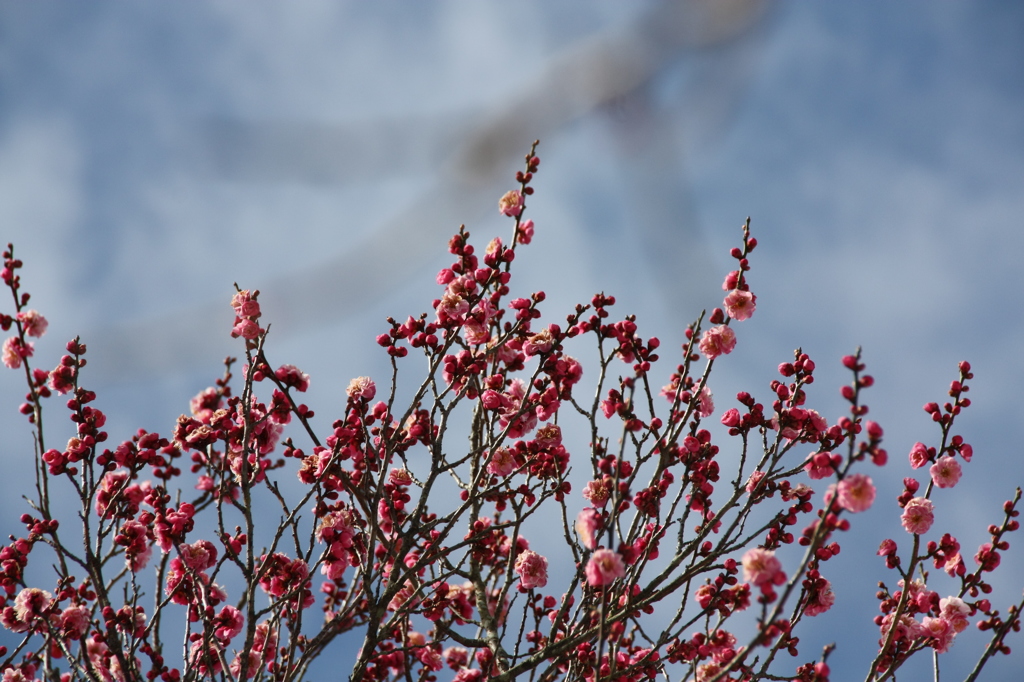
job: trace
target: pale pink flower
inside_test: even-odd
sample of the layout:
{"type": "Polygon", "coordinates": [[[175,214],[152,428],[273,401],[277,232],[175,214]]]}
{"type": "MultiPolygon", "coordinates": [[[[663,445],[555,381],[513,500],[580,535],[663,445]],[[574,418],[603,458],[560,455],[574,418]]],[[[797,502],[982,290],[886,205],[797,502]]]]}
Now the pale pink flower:
{"type": "Polygon", "coordinates": [[[962,474],[962,470],[960,464],[951,456],[946,456],[941,458],[934,464],[930,468],[931,477],[936,486],[943,488],[950,488],[956,485],[960,479],[962,474]]]}
{"type": "Polygon", "coordinates": [[[712,360],[720,355],[731,353],[736,344],[736,336],[734,331],[730,327],[723,325],[711,328],[705,331],[699,343],[699,350],[710,360],[712,360]]]}
{"type": "Polygon", "coordinates": [[[60,620],[61,629],[64,636],[70,639],[79,639],[87,632],[90,624],[90,611],[87,607],[79,605],[80,606],[70,606],[61,613],[60,620]]]}
{"type": "Polygon", "coordinates": [[[910,465],[915,469],[920,468],[926,465],[930,459],[927,446],[922,443],[918,442],[913,445],[909,455],[910,465]]]}
{"type": "Polygon", "coordinates": [[[521,586],[526,589],[543,588],[547,583],[547,559],[541,555],[531,550],[524,550],[517,558],[514,567],[515,572],[520,576],[521,586]]]}
{"type": "Polygon", "coordinates": [[[40,338],[45,332],[48,326],[47,320],[39,313],[35,310],[29,310],[17,313],[17,318],[25,332],[29,336],[40,338]]]}
{"type": "Polygon", "coordinates": [[[876,495],[876,490],[870,477],[863,474],[851,474],[838,483],[838,503],[842,508],[855,513],[867,510],[872,504],[876,495]]]}
{"type": "Polygon", "coordinates": [[[588,507],[582,510],[578,515],[575,523],[575,527],[578,534],[584,547],[591,550],[595,549],[598,543],[598,535],[603,524],[601,514],[592,508],[588,507]]]}
{"type": "Polygon", "coordinates": [[[610,478],[588,481],[582,493],[583,497],[593,504],[595,507],[602,508],[606,505],[610,498],[612,490],[611,487],[612,482],[610,478]]]}
{"type": "Polygon", "coordinates": [[[368,377],[363,376],[361,377],[353,378],[350,382],[347,388],[347,394],[350,398],[357,399],[362,399],[368,401],[372,400],[376,394],[376,387],[374,382],[368,377]]]}
{"type": "Polygon", "coordinates": [[[938,618],[926,616],[921,623],[922,631],[921,636],[935,639],[931,646],[939,653],[945,653],[952,644],[956,634],[949,622],[942,618],[938,618]]]}
{"type": "Polygon", "coordinates": [[[493,450],[487,465],[487,472],[493,475],[504,477],[510,475],[516,468],[516,462],[512,452],[507,448],[501,447],[493,450]]]}
{"type": "Polygon", "coordinates": [[[934,506],[931,501],[923,497],[915,497],[909,501],[905,507],[901,517],[901,522],[904,528],[910,533],[919,535],[927,532],[930,528],[934,520],[934,506]]]}
{"type": "Polygon", "coordinates": [[[499,202],[499,211],[506,216],[516,217],[521,214],[523,206],[523,198],[521,194],[518,190],[511,190],[502,196],[499,202]]]}
{"type": "Polygon", "coordinates": [[[256,318],[261,315],[260,304],[253,297],[253,293],[249,290],[243,290],[236,293],[232,298],[231,305],[238,317],[245,317],[256,318]]]}
{"type": "Polygon", "coordinates": [[[37,616],[41,616],[52,600],[52,595],[48,592],[37,588],[23,588],[14,600],[14,612],[20,622],[29,623],[37,616]]]}
{"type": "Polygon", "coordinates": [[[753,314],[756,308],[756,296],[750,292],[737,289],[733,289],[724,299],[724,307],[727,314],[733,319],[739,321],[743,321],[750,318],[753,314]]]}
{"type": "Polygon", "coordinates": [[[941,617],[949,622],[955,632],[959,633],[968,627],[969,623],[968,618],[970,614],[970,607],[966,605],[962,599],[951,596],[940,600],[939,604],[941,617]]]}
{"type": "Polygon", "coordinates": [[[742,563],[744,571],[744,580],[757,586],[764,587],[780,584],[786,580],[780,561],[775,557],[774,552],[760,548],[752,548],[745,553],[742,559],[742,563]]]}
{"type": "Polygon", "coordinates": [[[462,330],[463,336],[468,344],[473,345],[479,345],[484,344],[490,341],[491,335],[489,326],[486,322],[482,323],[472,319],[465,321],[462,330]]]}
{"type": "Polygon", "coordinates": [[[713,414],[714,410],[713,394],[707,386],[704,386],[700,393],[698,400],[697,412],[701,418],[705,418],[709,417],[713,414]]]}
{"type": "Polygon", "coordinates": [[[611,584],[615,580],[625,575],[625,566],[620,556],[615,552],[609,549],[599,549],[594,552],[586,565],[585,572],[587,583],[593,587],[598,587],[611,584]]]}
{"type": "Polygon", "coordinates": [[[31,342],[23,345],[18,337],[14,336],[4,340],[2,350],[2,363],[9,368],[14,369],[20,368],[23,360],[33,355],[33,346],[31,342]]]}

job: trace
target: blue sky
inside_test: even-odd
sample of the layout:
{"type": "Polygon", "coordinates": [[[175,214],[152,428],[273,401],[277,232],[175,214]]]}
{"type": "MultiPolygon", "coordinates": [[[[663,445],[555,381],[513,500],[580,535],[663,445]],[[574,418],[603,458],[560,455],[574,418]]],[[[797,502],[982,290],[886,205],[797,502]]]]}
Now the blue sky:
{"type": "MultiPolygon", "coordinates": [[[[962,430],[977,454],[941,517],[971,548],[1024,475],[1020,442],[1022,310],[1014,283],[1021,275],[1024,148],[1024,7],[1016,3],[750,3],[742,3],[712,44],[693,48],[712,23],[695,14],[658,39],[673,49],[635,49],[643,20],[659,3],[517,4],[463,3],[217,3],[188,5],[11,3],[0,4],[0,226],[27,262],[23,279],[52,326],[37,353],[44,366],[55,362],[64,340],[83,333],[95,355],[93,381],[110,414],[115,439],[141,425],[166,432],[189,398],[210,382],[229,346],[231,282],[266,291],[271,319],[279,319],[278,355],[313,375],[312,401],[337,401],[348,378],[382,368],[372,340],[386,315],[405,316],[429,305],[433,275],[444,263],[443,240],[463,221],[484,241],[507,228],[492,210],[522,152],[488,157],[501,176],[467,173],[465,142],[513,112],[528,139],[541,136],[542,167],[531,207],[538,239],[522,260],[522,287],[547,289],[552,316],[603,288],[650,333],[673,340],[702,307],[712,307],[742,221],[749,215],[759,241],[750,282],[759,297],[757,316],[741,326],[739,347],[712,384],[721,406],[741,387],[765,395],[775,367],[800,345],[819,362],[821,411],[833,420],[839,413],[840,357],[860,345],[878,384],[868,399],[885,430],[893,464],[875,480],[908,476],[904,456],[913,442],[937,437],[919,405],[941,398],[961,358],[972,361],[977,377],[962,430]],[[606,101],[587,101],[581,79],[564,73],[592,53],[616,57],[596,74],[634,84],[606,101]]],[[[9,458],[29,450],[29,435],[14,411],[23,389],[5,380],[2,421],[9,458]]],[[[1024,584],[1020,554],[1012,552],[999,583],[1010,600],[1024,584]]],[[[885,484],[868,523],[892,528],[895,488],[885,484]]],[[[850,576],[878,563],[843,554],[850,576]]],[[[988,679],[1011,679],[1005,662],[988,679]]]]}

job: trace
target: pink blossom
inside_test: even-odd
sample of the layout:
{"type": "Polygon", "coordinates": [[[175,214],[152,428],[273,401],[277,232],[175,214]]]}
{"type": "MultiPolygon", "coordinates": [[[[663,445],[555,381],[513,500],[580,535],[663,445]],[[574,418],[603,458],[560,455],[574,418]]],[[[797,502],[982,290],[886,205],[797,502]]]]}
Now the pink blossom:
{"type": "Polygon", "coordinates": [[[927,532],[930,528],[934,520],[933,503],[929,500],[923,497],[915,497],[909,501],[905,507],[901,517],[901,522],[904,528],[910,533],[919,535],[927,532]]]}
{"type": "Polygon", "coordinates": [[[909,454],[910,465],[915,469],[923,467],[930,461],[930,457],[927,446],[917,441],[913,446],[909,454]]]}
{"type": "Polygon", "coordinates": [[[544,448],[551,448],[556,447],[562,443],[562,436],[560,427],[556,424],[547,424],[538,429],[535,435],[535,442],[540,446],[544,448]]]}
{"type": "Polygon", "coordinates": [[[942,618],[938,618],[926,616],[921,623],[922,629],[921,636],[935,639],[931,646],[939,653],[945,653],[951,645],[956,634],[949,622],[942,618]]]}
{"type": "Polygon", "coordinates": [[[756,308],[756,296],[750,292],[737,289],[733,289],[724,299],[724,307],[728,315],[733,319],[739,321],[743,321],[750,318],[753,314],[756,308]]]}
{"type": "Polygon", "coordinates": [[[185,543],[179,544],[178,549],[182,560],[187,567],[197,572],[203,571],[214,566],[216,564],[218,552],[217,547],[211,542],[207,540],[199,540],[190,545],[185,543]]]}
{"type": "Polygon", "coordinates": [[[250,340],[254,339],[260,334],[260,329],[257,323],[250,319],[246,318],[241,318],[232,329],[231,334],[233,338],[241,337],[250,340]]]}
{"type": "Polygon", "coordinates": [[[19,593],[14,602],[14,610],[16,615],[19,620],[25,623],[30,623],[35,616],[40,616],[49,605],[52,599],[52,595],[48,592],[37,588],[24,588],[19,593]]]}
{"type": "Polygon", "coordinates": [[[548,352],[551,348],[554,342],[554,337],[549,329],[544,329],[539,332],[529,337],[523,344],[522,351],[528,357],[548,352]]]}
{"type": "Polygon", "coordinates": [[[37,337],[42,337],[48,326],[47,320],[39,313],[35,310],[28,310],[17,313],[17,318],[25,332],[28,336],[37,337]]]}
{"type": "Polygon", "coordinates": [[[710,361],[721,355],[731,353],[736,344],[736,336],[734,331],[730,327],[723,325],[711,328],[705,331],[699,343],[699,349],[710,361]]]}
{"type": "Polygon", "coordinates": [[[606,478],[601,480],[592,480],[587,483],[582,493],[583,497],[592,503],[595,507],[602,508],[606,505],[611,496],[611,479],[606,478]]]}
{"type": "Polygon", "coordinates": [[[842,508],[855,513],[867,510],[872,504],[876,495],[876,490],[870,477],[863,474],[851,474],[838,483],[838,503],[842,508]]]}
{"type": "Polygon", "coordinates": [[[510,475],[516,468],[516,462],[512,452],[507,448],[501,447],[493,450],[487,465],[487,472],[493,475],[504,477],[510,475]]]}
{"type": "Polygon", "coordinates": [[[303,372],[297,367],[291,364],[284,364],[275,371],[275,377],[287,387],[294,388],[300,392],[305,392],[308,388],[310,383],[310,379],[309,375],[303,372]]]}
{"type": "Polygon", "coordinates": [[[2,363],[9,368],[14,369],[21,367],[22,362],[25,358],[33,356],[33,343],[22,344],[21,340],[17,337],[13,336],[4,341],[2,349],[2,363]]]}
{"type": "Polygon", "coordinates": [[[760,482],[766,474],[763,471],[755,470],[751,474],[745,486],[745,489],[748,494],[753,494],[757,488],[760,482]]]}
{"type": "Polygon", "coordinates": [[[255,300],[254,295],[250,290],[243,290],[236,293],[232,298],[231,305],[238,317],[258,318],[261,314],[260,306],[257,300],[255,300]]]}
{"type": "Polygon", "coordinates": [[[518,229],[516,239],[517,243],[524,245],[529,245],[534,234],[534,222],[530,218],[521,222],[518,229]]]}
{"type": "Polygon", "coordinates": [[[950,623],[955,633],[959,633],[968,627],[969,623],[968,617],[971,610],[960,598],[951,596],[940,600],[939,605],[941,617],[950,623]]]}
{"type": "Polygon", "coordinates": [[[611,584],[615,580],[625,576],[625,567],[621,557],[615,552],[609,549],[600,549],[595,551],[589,560],[585,568],[586,582],[593,587],[598,587],[611,584]]]}
{"type": "Polygon", "coordinates": [[[578,515],[575,523],[575,527],[578,534],[584,547],[591,550],[595,549],[598,543],[598,534],[603,524],[601,514],[593,508],[587,507],[582,510],[578,515]]]}
{"type": "Polygon", "coordinates": [[[523,198],[521,193],[517,190],[510,190],[502,196],[499,202],[499,211],[506,216],[517,217],[521,214],[523,206],[523,198]]]}
{"type": "Polygon", "coordinates": [[[79,639],[88,631],[90,623],[90,611],[87,607],[79,605],[80,606],[70,606],[63,611],[60,618],[60,623],[62,635],[70,639],[79,639]]]}
{"type": "Polygon", "coordinates": [[[810,478],[814,480],[818,480],[826,478],[830,476],[834,473],[831,456],[826,452],[818,452],[810,456],[804,466],[804,468],[810,478]]]}
{"type": "Polygon", "coordinates": [[[244,618],[241,612],[236,608],[229,605],[224,605],[221,610],[214,620],[214,634],[217,639],[226,644],[228,642],[240,633],[244,624],[244,618]]]}
{"type": "Polygon", "coordinates": [[[374,382],[368,377],[363,376],[352,379],[349,384],[347,390],[347,395],[353,399],[362,399],[366,401],[372,400],[376,394],[376,387],[374,382]]]}
{"type": "Polygon", "coordinates": [[[713,395],[709,388],[705,385],[701,391],[698,400],[697,412],[701,418],[706,418],[711,416],[714,411],[713,395]]]}
{"type": "Polygon", "coordinates": [[[827,611],[834,605],[835,599],[835,595],[831,587],[831,583],[827,580],[823,578],[819,578],[818,582],[823,584],[816,585],[814,593],[808,600],[805,607],[804,614],[808,616],[816,616],[827,611]]]}
{"type": "Polygon", "coordinates": [[[742,559],[742,563],[744,571],[744,580],[757,586],[764,588],[781,584],[786,580],[781,564],[772,551],[759,548],[752,548],[745,553],[742,559]]]}
{"type": "Polygon", "coordinates": [[[547,559],[541,555],[531,550],[524,550],[517,558],[513,569],[520,577],[522,588],[526,589],[543,588],[547,583],[547,559]]]}
{"type": "Polygon", "coordinates": [[[960,465],[953,456],[944,456],[930,467],[930,471],[931,477],[936,486],[943,488],[950,488],[956,485],[960,479],[962,474],[962,470],[960,465]]]}

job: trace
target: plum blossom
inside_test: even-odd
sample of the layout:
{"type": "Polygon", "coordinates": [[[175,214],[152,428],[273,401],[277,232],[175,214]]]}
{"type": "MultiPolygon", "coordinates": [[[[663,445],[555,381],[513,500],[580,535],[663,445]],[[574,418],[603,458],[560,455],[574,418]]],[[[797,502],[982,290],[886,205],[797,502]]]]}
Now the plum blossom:
{"type": "Polygon", "coordinates": [[[760,548],[752,548],[745,553],[741,561],[744,571],[744,580],[764,589],[785,582],[785,575],[782,569],[781,563],[775,556],[774,552],[760,548]]]}
{"type": "Polygon", "coordinates": [[[33,355],[33,343],[22,344],[21,340],[17,336],[12,336],[4,341],[2,349],[2,361],[5,366],[11,369],[15,369],[20,368],[23,360],[33,355]]]}
{"type": "Polygon", "coordinates": [[[517,558],[514,567],[515,572],[520,576],[521,586],[525,589],[541,588],[547,585],[547,559],[541,555],[531,550],[524,550],[517,558]]]}
{"type": "Polygon", "coordinates": [[[931,501],[923,497],[915,497],[908,502],[901,516],[901,522],[903,526],[908,532],[918,535],[926,533],[930,528],[934,520],[934,506],[931,501]]]}
{"type": "Polygon", "coordinates": [[[927,446],[917,441],[913,446],[909,454],[910,465],[915,469],[923,467],[930,461],[930,457],[927,446]]]}
{"type": "Polygon", "coordinates": [[[736,344],[736,336],[734,331],[729,326],[721,325],[712,328],[705,331],[699,343],[699,349],[710,361],[721,355],[731,353],[736,344]]]}
{"type": "Polygon", "coordinates": [[[28,310],[17,313],[17,320],[21,323],[25,333],[29,336],[38,338],[43,336],[48,326],[48,322],[37,310],[28,310]]]}
{"type": "Polygon", "coordinates": [[[492,475],[504,477],[512,474],[515,470],[517,465],[514,457],[511,451],[505,447],[500,447],[493,450],[487,465],[487,472],[492,475]]]}
{"type": "Polygon", "coordinates": [[[522,194],[517,190],[510,190],[501,197],[499,201],[499,211],[506,216],[517,217],[521,214],[524,202],[522,194]]]}
{"type": "Polygon", "coordinates": [[[612,490],[612,480],[607,477],[600,480],[592,480],[587,483],[582,493],[583,497],[593,504],[595,507],[602,508],[606,505],[611,496],[612,490]]]}
{"type": "Polygon", "coordinates": [[[591,550],[595,549],[598,543],[598,534],[603,524],[601,514],[593,508],[587,507],[582,510],[577,517],[575,527],[578,534],[584,547],[591,550]]]}
{"type": "Polygon", "coordinates": [[[960,465],[953,456],[944,456],[930,467],[930,474],[933,481],[938,488],[950,488],[956,485],[960,479],[962,474],[962,470],[960,465]]]}
{"type": "Polygon", "coordinates": [[[863,474],[851,474],[838,483],[837,489],[839,506],[853,513],[865,511],[872,505],[876,495],[876,490],[870,477],[863,474]]]}
{"type": "Polygon", "coordinates": [[[941,599],[939,603],[940,614],[943,619],[949,622],[955,633],[959,633],[968,627],[969,623],[968,617],[971,611],[970,607],[966,605],[962,599],[952,596],[941,599]]]}
{"type": "Polygon", "coordinates": [[[714,411],[713,395],[709,388],[705,385],[702,389],[698,397],[697,412],[701,418],[706,418],[712,415],[714,411]]]}
{"type": "Polygon", "coordinates": [[[734,289],[724,298],[724,305],[726,313],[733,319],[739,321],[743,321],[750,318],[753,314],[756,308],[756,297],[752,292],[734,289]]]}
{"type": "Polygon", "coordinates": [[[827,579],[819,578],[815,590],[808,600],[805,606],[804,614],[808,616],[816,616],[827,611],[834,605],[835,599],[835,595],[831,587],[831,583],[827,579]]]}
{"type": "Polygon", "coordinates": [[[375,383],[368,377],[362,376],[351,379],[346,391],[348,396],[353,399],[362,399],[366,401],[372,400],[376,394],[376,388],[375,383]]]}
{"type": "Polygon", "coordinates": [[[608,585],[625,575],[625,567],[621,557],[615,552],[609,549],[599,549],[594,552],[586,565],[585,572],[587,583],[593,587],[608,585]]]}

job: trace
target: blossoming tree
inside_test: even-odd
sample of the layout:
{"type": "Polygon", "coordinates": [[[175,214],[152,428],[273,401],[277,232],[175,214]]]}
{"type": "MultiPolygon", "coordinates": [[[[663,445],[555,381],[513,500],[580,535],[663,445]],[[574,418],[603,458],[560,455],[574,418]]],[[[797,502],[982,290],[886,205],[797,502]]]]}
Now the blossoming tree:
{"type": "MultiPolygon", "coordinates": [[[[801,652],[799,633],[836,601],[827,563],[840,552],[840,538],[877,499],[869,469],[886,465],[882,426],[868,419],[864,393],[873,383],[858,352],[842,359],[851,381],[840,389],[849,411],[832,424],[807,403],[817,364],[800,350],[780,366],[765,403],[744,391],[717,417],[728,433],[715,443],[705,423],[716,411],[708,380],[716,363],[738,344],[737,326],[757,311],[747,274],[757,242],[746,223],[725,280],[723,305],[692,322],[659,391],[660,340],[641,337],[634,317],[613,318],[614,297],[599,294],[555,323],[541,324],[544,292],[512,297],[512,263],[535,234],[524,208],[539,166],[535,144],[498,209],[513,222],[508,242],[496,237],[479,253],[463,227],[448,242],[453,263],[438,274],[433,311],[389,324],[376,341],[391,363],[382,391],[370,377],[354,378],[328,432],[313,427],[313,410],[300,401],[311,379],[295,365],[273,363],[257,291],[239,290],[231,301],[242,362],[227,358],[223,377],[201,392],[165,435],[142,430],[119,442],[110,439],[88,379],[86,343],[76,337],[52,371],[32,367],[34,343],[48,328],[23,289],[12,245],[4,254],[3,281],[13,294],[14,310],[1,316],[4,365],[23,372],[29,389],[21,411],[34,429],[36,480],[21,534],[0,551],[0,620],[15,642],[0,653],[3,680],[301,680],[341,636],[359,633],[350,668],[352,680],[638,680],[662,675],[671,680],[829,680],[829,651],[801,652]],[[43,407],[60,394],[77,435],[55,448],[43,430],[43,407]],[[559,557],[537,552],[537,531],[561,539],[559,557]],[[57,519],[55,497],[76,500],[77,517],[57,519]],[[586,367],[568,351],[589,346],[595,356],[586,367]],[[786,563],[776,551],[786,544],[802,548],[786,563]],[[409,396],[399,390],[399,376],[415,376],[409,396]]],[[[916,443],[908,459],[927,476],[906,478],[898,502],[906,538],[883,540],[878,553],[893,578],[879,590],[878,648],[864,664],[865,680],[887,680],[915,653],[943,654],[971,624],[991,634],[970,680],[1020,626],[1020,602],[996,610],[988,580],[1017,525],[1019,488],[970,562],[956,538],[933,529],[936,488],[955,487],[974,452],[953,426],[968,400],[971,365],[962,361],[947,402],[924,407],[938,427],[933,446],[916,443]]]]}

